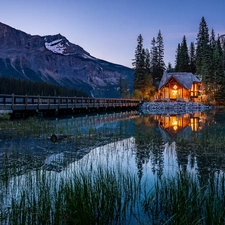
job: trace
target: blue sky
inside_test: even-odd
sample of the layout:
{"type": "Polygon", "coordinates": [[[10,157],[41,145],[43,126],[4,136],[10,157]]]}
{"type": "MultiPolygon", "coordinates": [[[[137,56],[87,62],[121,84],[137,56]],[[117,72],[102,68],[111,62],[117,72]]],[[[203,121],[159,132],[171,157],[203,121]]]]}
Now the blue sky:
{"type": "Polygon", "coordinates": [[[216,35],[220,34],[225,34],[225,0],[191,0],[187,1],[181,0],[138,0],[46,0],[9,0],[1,2],[0,9],[0,22],[33,35],[51,35],[59,33],[66,37],[69,41],[82,47],[93,56],[102,59],[130,67],[132,67],[132,61],[137,43],[138,34],[142,34],[144,41],[143,43],[145,48],[150,48],[152,38],[157,36],[159,30],[161,30],[164,43],[164,60],[167,66],[170,61],[174,66],[175,54],[177,47],[185,34],[189,46],[191,41],[195,42],[197,37],[198,29],[202,16],[204,16],[208,26],[209,30],[214,29],[216,35]]]}

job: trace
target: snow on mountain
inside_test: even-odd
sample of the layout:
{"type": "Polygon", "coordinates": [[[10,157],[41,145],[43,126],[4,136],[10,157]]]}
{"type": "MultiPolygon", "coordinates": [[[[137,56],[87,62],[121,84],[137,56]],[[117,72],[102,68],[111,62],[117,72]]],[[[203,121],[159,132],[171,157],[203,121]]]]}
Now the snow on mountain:
{"type": "Polygon", "coordinates": [[[45,42],[45,47],[49,50],[55,53],[63,54],[65,49],[67,48],[61,43],[62,39],[58,39],[60,40],[56,40],[49,43],[47,42],[45,42]]]}
{"type": "Polygon", "coordinates": [[[81,55],[85,58],[90,59],[95,59],[95,58],[89,55],[85,54],[81,55]]]}

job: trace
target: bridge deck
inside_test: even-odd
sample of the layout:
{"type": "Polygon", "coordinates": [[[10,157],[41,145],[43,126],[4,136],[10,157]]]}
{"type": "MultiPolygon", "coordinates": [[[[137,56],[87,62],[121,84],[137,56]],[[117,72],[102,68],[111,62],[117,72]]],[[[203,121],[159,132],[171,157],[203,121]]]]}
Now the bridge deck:
{"type": "Polygon", "coordinates": [[[137,107],[140,102],[139,100],[131,99],[104,98],[99,98],[77,97],[69,97],[41,96],[19,95],[6,95],[0,94],[0,112],[3,111],[13,112],[22,111],[38,111],[59,110],[68,109],[72,110],[77,109],[85,109],[112,108],[137,107]]]}

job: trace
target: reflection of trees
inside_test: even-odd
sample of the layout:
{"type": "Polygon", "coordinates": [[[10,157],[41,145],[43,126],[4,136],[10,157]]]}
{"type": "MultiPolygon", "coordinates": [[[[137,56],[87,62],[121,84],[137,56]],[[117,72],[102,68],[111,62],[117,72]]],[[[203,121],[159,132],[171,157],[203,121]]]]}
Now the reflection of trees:
{"type": "Polygon", "coordinates": [[[225,156],[225,115],[224,110],[215,110],[213,111],[209,111],[202,113],[201,123],[204,123],[204,129],[201,130],[201,132],[192,134],[188,140],[181,140],[177,141],[177,158],[179,166],[185,171],[188,165],[190,169],[197,168],[196,172],[198,173],[199,179],[201,186],[204,186],[215,174],[215,172],[225,171],[225,164],[224,160],[225,156]]]}
{"type": "Polygon", "coordinates": [[[162,139],[160,133],[156,130],[157,128],[157,121],[154,120],[154,116],[152,115],[147,115],[145,116],[140,116],[139,118],[135,118],[134,121],[134,129],[136,148],[136,163],[138,170],[138,175],[141,180],[143,173],[143,164],[144,164],[148,163],[150,159],[151,160],[153,173],[157,173],[158,176],[161,176],[163,172],[163,168],[164,164],[163,158],[162,139]]]}
{"type": "MultiPolygon", "coordinates": [[[[182,171],[191,170],[198,174],[201,185],[204,185],[215,172],[225,171],[225,128],[225,110],[216,110],[208,111],[199,113],[199,125],[197,131],[193,130],[190,123],[178,134],[175,136],[170,136],[170,142],[176,140],[176,154],[178,166],[182,171]],[[189,130],[186,129],[188,126],[189,130]]],[[[139,176],[141,179],[143,172],[143,165],[150,161],[152,166],[152,171],[160,176],[163,171],[164,163],[162,133],[159,129],[158,125],[158,121],[154,119],[154,115],[146,115],[134,119],[134,131],[136,143],[136,163],[138,170],[139,176]]],[[[191,114],[191,118],[197,116],[191,114]]],[[[165,137],[163,141],[168,141],[165,137]]]]}

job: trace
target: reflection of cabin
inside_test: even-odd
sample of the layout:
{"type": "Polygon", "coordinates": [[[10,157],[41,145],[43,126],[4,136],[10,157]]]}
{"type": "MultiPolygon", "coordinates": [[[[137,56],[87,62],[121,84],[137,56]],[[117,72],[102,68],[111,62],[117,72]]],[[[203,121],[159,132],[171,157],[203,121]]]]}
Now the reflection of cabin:
{"type": "Polygon", "coordinates": [[[198,98],[201,85],[201,81],[194,75],[192,73],[182,72],[166,73],[166,71],[163,75],[158,88],[158,92],[156,96],[155,97],[155,101],[187,101],[185,102],[193,101],[198,102],[198,98]]]}
{"type": "Polygon", "coordinates": [[[158,120],[158,123],[160,130],[164,132],[164,136],[166,134],[171,138],[175,138],[180,135],[181,136],[187,136],[192,132],[199,132],[201,129],[199,122],[200,118],[200,116],[201,115],[197,114],[188,115],[190,114],[185,114],[183,115],[157,115],[156,114],[155,119],[158,120]],[[186,133],[188,132],[189,134],[186,133]]]}

